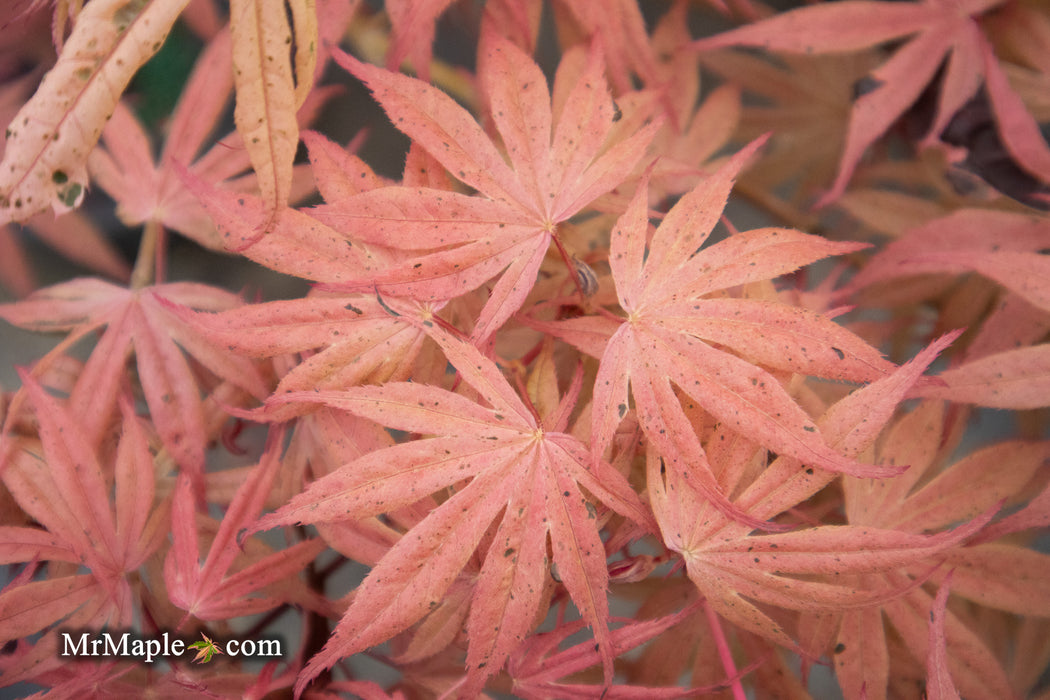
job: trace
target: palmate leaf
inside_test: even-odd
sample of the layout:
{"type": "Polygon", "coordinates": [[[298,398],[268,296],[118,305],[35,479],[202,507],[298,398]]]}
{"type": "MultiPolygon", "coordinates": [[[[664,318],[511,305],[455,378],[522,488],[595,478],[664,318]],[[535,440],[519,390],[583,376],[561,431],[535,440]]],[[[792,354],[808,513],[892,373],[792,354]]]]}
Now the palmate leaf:
{"type": "Polygon", "coordinates": [[[555,424],[538,423],[495,365],[466,342],[455,339],[432,324],[427,331],[488,407],[441,389],[409,383],[285,395],[271,400],[320,402],[355,413],[393,428],[432,436],[368,454],[316,482],[274,514],[263,518],[256,528],[366,517],[398,509],[437,491],[471,479],[401,538],[373,569],[355,593],[353,603],[322,652],[311,660],[297,684],[299,691],[322,670],[344,657],[385,641],[436,608],[494,521],[499,523],[483,562],[468,619],[467,677],[461,691],[468,696],[478,693],[532,628],[548,568],[548,534],[559,575],[598,643],[608,683],[611,679],[613,648],[609,637],[606,587],[608,578],[605,551],[597,529],[597,511],[581,489],[624,516],[651,530],[652,518],[626,479],[606,462],[592,460],[586,447],[564,431],[565,416],[555,424]]]}
{"type": "Polygon", "coordinates": [[[68,337],[36,365],[38,373],[56,360],[71,345],[95,330],[105,327],[71,393],[69,402],[90,442],[99,442],[117,401],[118,390],[125,375],[127,358],[134,352],[140,382],[153,419],[166,446],[181,467],[199,475],[203,470],[206,439],[200,390],[190,366],[179,346],[217,375],[261,399],[269,393],[259,370],[247,359],[229,356],[200,336],[169,309],[174,304],[215,311],[240,305],[239,298],[228,292],[193,283],[177,283],[133,290],[92,279],[79,279],[46,288],[17,303],[0,305],[0,318],[25,329],[50,332],[68,332],[68,337]]]}
{"type": "Polygon", "coordinates": [[[3,473],[3,482],[16,503],[38,526],[0,528],[0,564],[31,562],[0,593],[0,637],[4,642],[43,633],[32,645],[21,646],[0,663],[3,686],[33,678],[41,669],[61,664],[57,630],[50,626],[58,624],[83,629],[128,628],[134,620],[134,578],[126,575],[137,570],[167,539],[170,508],[169,499],[155,500],[154,461],[141,426],[128,401],[119,401],[124,425],[113,464],[104,463],[69,406],[52,397],[30,374],[21,372],[24,388],[39,426],[40,442],[5,435],[5,452],[12,451],[3,473]],[[39,561],[50,561],[47,579],[32,581],[39,561]]]}
{"type": "Polygon", "coordinates": [[[918,395],[999,408],[1025,409],[1047,406],[1050,387],[1050,344],[1028,345],[1045,334],[1045,321],[1039,316],[1050,310],[1050,257],[1044,253],[1050,246],[1050,227],[1046,220],[1009,212],[965,208],[912,229],[877,253],[846,288],[877,293],[910,277],[921,275],[965,275],[974,272],[999,284],[1009,292],[1001,306],[989,318],[964,361],[940,374],[941,383],[920,388],[918,395]]]}
{"type": "MultiPolygon", "coordinates": [[[[345,54],[334,54],[337,61],[368,85],[396,127],[409,136],[459,180],[479,191],[477,197],[423,187],[383,187],[313,210],[318,219],[352,239],[414,252],[408,260],[360,282],[342,284],[343,290],[365,292],[376,289],[386,296],[405,296],[424,301],[446,300],[474,289],[503,271],[480,315],[473,334],[478,342],[488,337],[520,307],[534,283],[540,265],[561,224],[621,182],[640,159],[656,128],[651,124],[623,140],[608,144],[614,121],[614,107],[604,78],[605,62],[600,44],[593,42],[586,55],[585,66],[560,113],[553,111],[544,73],[523,51],[490,30],[483,35],[479,77],[489,97],[491,115],[505,148],[510,166],[473,116],[440,91],[420,81],[364,64],[345,54]]],[[[560,73],[556,82],[570,79],[560,73]]]]}
{"type": "MultiPolygon", "coordinates": [[[[230,132],[205,149],[224,112],[234,83],[230,70],[232,49],[229,31],[223,31],[216,35],[201,54],[171,116],[171,128],[156,160],[150,135],[125,103],[118,103],[102,135],[102,145],[90,154],[88,168],[95,182],[118,202],[117,213],[129,227],[152,221],[185,235],[210,248],[221,249],[224,242],[216,235],[215,227],[202,207],[200,190],[205,184],[232,193],[267,191],[257,172],[251,172],[252,156],[239,132],[230,132]]],[[[290,193],[294,201],[314,188],[304,165],[288,173],[289,184],[281,184],[282,197],[290,193]]],[[[323,103],[329,94],[319,90],[309,105],[298,116],[306,122],[317,113],[313,106],[323,103]]],[[[273,208],[275,194],[264,205],[273,208]]],[[[282,147],[294,151],[295,141],[282,147]]]]}
{"type": "MultiPolygon", "coordinates": [[[[179,313],[207,339],[239,354],[259,358],[315,351],[282,378],[276,393],[321,388],[341,388],[358,384],[408,379],[414,370],[424,335],[420,327],[396,315],[401,312],[414,316],[437,311],[433,304],[410,301],[381,302],[374,294],[333,295],[317,291],[303,299],[277,301],[240,307],[235,313],[194,313],[185,308],[179,313]]],[[[272,230],[243,253],[269,267],[334,286],[373,270],[386,268],[399,259],[400,252],[381,247],[356,244],[299,210],[284,210],[272,230]]],[[[316,185],[327,201],[334,202],[384,186],[384,181],[356,156],[317,133],[304,132],[316,185]]],[[[215,221],[228,246],[238,248],[257,236],[257,228],[265,223],[267,213],[261,199],[219,191],[190,176],[186,182],[215,221]]],[[[421,149],[414,148],[406,161],[405,178],[426,177],[427,163],[421,149]]],[[[287,406],[277,413],[290,416],[294,407],[287,406]]],[[[267,418],[277,415],[267,408],[267,418]]]]}
{"type": "MultiPolygon", "coordinates": [[[[869,523],[847,527],[826,525],[790,533],[754,536],[749,526],[712,511],[710,503],[689,479],[689,474],[672,462],[665,465],[650,447],[646,457],[650,500],[668,548],[683,555],[689,577],[719,615],[737,626],[782,645],[795,645],[780,623],[751,601],[792,610],[826,611],[837,608],[856,608],[882,601],[909,585],[886,582],[866,588],[857,584],[858,576],[913,565],[929,569],[936,560],[930,560],[974,534],[989,519],[992,509],[986,508],[979,518],[952,531],[926,536],[869,523]]],[[[830,407],[819,423],[833,446],[847,455],[857,455],[873,443],[905,394],[932,361],[959,333],[941,338],[889,376],[867,385],[830,407]]],[[[758,518],[766,519],[788,511],[827,485],[835,475],[805,467],[796,459],[780,455],[737,498],[733,505],[758,518]]],[[[857,483],[892,484],[902,478],[886,480],[856,479],[857,483]]]]}
{"type": "Polygon", "coordinates": [[[864,526],[822,526],[795,532],[734,538],[726,536],[703,538],[693,524],[700,502],[675,471],[660,474],[659,460],[649,455],[650,494],[667,544],[684,557],[689,576],[719,614],[748,630],[780,644],[794,648],[794,642],[771,617],[752,604],[751,600],[786,609],[818,611],[839,608],[862,608],[892,596],[897,590],[888,585],[875,589],[854,586],[848,575],[894,570],[918,562],[929,562],[931,557],[966,540],[990,520],[991,512],[952,531],[929,536],[864,526]]]}
{"type": "MultiPolygon", "coordinates": [[[[661,108],[669,117],[650,145],[650,152],[658,157],[652,167],[650,181],[650,201],[654,202],[684,194],[718,166],[719,156],[738,129],[741,111],[740,91],[735,85],[725,84],[705,94],[701,103],[701,79],[699,55],[682,50],[690,41],[687,4],[679,2],[673,5],[654,28],[651,43],[658,58],[659,82],[646,82],[647,90],[620,95],[617,102],[623,116],[619,122],[620,128],[633,128],[639,118],[631,113],[637,111],[643,116],[661,108]]],[[[634,188],[625,186],[618,189],[623,202],[620,210],[626,207],[634,188]]]]}
{"type": "Polygon", "coordinates": [[[852,0],[796,9],[759,22],[695,42],[693,48],[701,50],[732,46],[753,46],[792,53],[837,53],[864,49],[897,40],[906,40],[893,55],[871,73],[873,88],[856,99],[836,179],[821,201],[828,204],[842,194],[865,150],[882,135],[918,98],[941,66],[945,66],[936,112],[928,136],[935,139],[984,82],[995,116],[998,133],[1011,157],[1026,171],[1044,180],[1050,176],[1050,150],[1039,134],[1038,125],[1007,82],[1004,72],[976,20],[984,13],[1002,4],[1004,0],[926,0],[914,3],[895,3],[866,0],[852,0]]]}
{"type": "Polygon", "coordinates": [[[28,372],[20,374],[38,422],[43,457],[28,449],[13,458],[4,471],[4,483],[21,507],[37,522],[46,527],[51,537],[36,529],[6,528],[0,556],[5,563],[38,559],[78,562],[86,566],[105,588],[113,590],[123,573],[137,568],[164,538],[163,526],[167,519],[167,507],[157,507],[154,501],[154,467],[143,430],[127,401],[120,401],[124,427],[112,473],[112,484],[88,437],[68,408],[50,396],[28,372]],[[112,487],[116,496],[113,502],[107,495],[112,487]]]}
{"type": "Polygon", "coordinates": [[[842,380],[870,381],[886,375],[893,367],[873,347],[828,319],[806,310],[772,302],[712,295],[739,285],[775,277],[826,256],[857,250],[862,245],[832,242],[788,229],[764,229],[740,233],[708,248],[702,247],[721,214],[736,174],[760,142],[755,142],[694,188],[671,209],[647,245],[646,187],[641,187],[630,206],[613,229],[609,260],[620,304],[628,316],[620,325],[605,317],[533,324],[595,355],[603,335],[606,339],[595,384],[592,420],[592,451],[602,455],[627,410],[630,385],[641,426],[666,460],[687,464],[708,498],[728,512],[733,511],[715,483],[702,449],[672,389],[672,383],[711,415],[735,431],[780,453],[823,468],[867,476],[889,476],[896,470],[857,463],[829,447],[815,424],[764,367],[842,380]]]}
{"type": "MultiPolygon", "coordinates": [[[[250,168],[250,161],[236,134],[231,134],[205,154],[200,152],[222,116],[233,86],[230,70],[231,52],[229,32],[222,32],[215,36],[200,56],[171,116],[171,128],[155,164],[153,155],[154,149],[147,131],[124,103],[118,103],[102,134],[102,147],[94,150],[87,162],[94,182],[118,202],[117,213],[126,225],[135,226],[147,221],[156,221],[203,244],[218,247],[211,222],[172,168],[173,164],[189,167],[200,177],[216,184],[240,175],[250,168]]],[[[254,176],[240,183],[239,189],[251,189],[255,187],[254,176]]]]}
{"type": "Polygon", "coordinates": [[[274,438],[259,463],[237,491],[216,530],[206,557],[201,565],[199,547],[200,519],[195,515],[189,479],[181,475],[175,489],[172,512],[172,546],[164,562],[164,579],[172,603],[200,619],[217,620],[262,612],[289,601],[323,613],[328,611],[328,606],[318,594],[294,583],[294,577],[326,547],[320,539],[306,540],[276,551],[260,546],[250,547],[238,540],[239,533],[256,518],[280,468],[279,439],[274,438]],[[285,578],[293,582],[289,585],[279,586],[285,578]]]}
{"type": "MultiPolygon", "coordinates": [[[[910,470],[893,480],[843,479],[846,518],[852,524],[916,533],[935,531],[993,509],[1005,502],[1008,506],[1023,499],[1026,487],[1050,458],[1050,443],[1014,440],[1001,442],[976,450],[950,465],[943,464],[954,451],[959,426],[951,426],[952,414],[941,401],[925,401],[885,430],[878,456],[881,463],[910,463],[910,470]]],[[[964,546],[951,546],[929,561],[916,561],[893,575],[903,583],[928,577],[934,564],[944,564],[930,579],[939,580],[950,569],[952,595],[967,599],[979,605],[1021,615],[1050,615],[1044,584],[1050,556],[1007,541],[988,542],[988,530],[964,546]]],[[[844,615],[837,642],[844,647],[840,681],[850,697],[860,697],[859,688],[866,685],[868,697],[885,697],[890,659],[881,615],[886,614],[919,662],[933,663],[926,623],[930,607],[929,594],[912,590],[904,600],[892,601],[872,611],[849,611],[844,615]]],[[[940,644],[947,642],[950,651],[946,662],[964,695],[971,697],[1009,691],[1008,675],[971,627],[972,619],[940,610],[940,644]]],[[[884,574],[867,581],[872,585],[888,585],[894,580],[884,574]]],[[[936,661],[944,674],[944,659],[936,661]]]]}

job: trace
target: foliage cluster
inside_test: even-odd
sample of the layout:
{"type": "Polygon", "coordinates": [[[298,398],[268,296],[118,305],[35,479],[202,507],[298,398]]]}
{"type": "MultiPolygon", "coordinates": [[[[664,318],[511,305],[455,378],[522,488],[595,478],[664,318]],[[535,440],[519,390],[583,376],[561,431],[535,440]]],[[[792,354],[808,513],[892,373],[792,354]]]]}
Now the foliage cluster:
{"type": "Polygon", "coordinates": [[[7,126],[0,169],[0,280],[20,298],[0,306],[7,324],[61,336],[0,403],[0,559],[10,573],[0,593],[0,684],[33,684],[43,697],[356,695],[364,698],[493,697],[555,698],[808,697],[809,680],[828,668],[846,698],[1050,698],[1050,559],[1037,545],[1050,520],[1050,340],[1050,150],[1039,126],[1050,119],[1050,8],[1029,0],[844,0],[775,11],[756,0],[665,1],[390,0],[381,12],[350,0],[229,0],[228,9],[210,0],[25,0],[0,9],[0,113],[7,126]],[[309,127],[340,88],[327,82],[338,71],[360,82],[410,144],[399,178],[387,178],[358,156],[367,132],[344,145],[309,127]],[[313,283],[302,298],[256,302],[199,281],[168,281],[171,236],[313,283]],[[170,116],[150,128],[136,114],[132,80],[178,22],[204,45],[170,116]],[[60,658],[59,632],[70,629],[202,636],[198,662],[60,658]],[[28,231],[100,274],[36,289],[18,240],[28,231]],[[259,672],[224,654],[211,640],[261,635],[293,628],[294,649],[259,672]],[[80,206],[90,188],[142,237],[130,267],[80,206]],[[471,67],[433,58],[434,35],[455,23],[475,41],[471,67]],[[732,190],[771,224],[741,232],[725,211],[732,190]],[[994,409],[1012,428],[990,439],[976,432],[994,409]],[[337,582],[353,566],[369,572],[347,591],[337,582]],[[248,450],[239,467],[224,457],[248,450]]]}

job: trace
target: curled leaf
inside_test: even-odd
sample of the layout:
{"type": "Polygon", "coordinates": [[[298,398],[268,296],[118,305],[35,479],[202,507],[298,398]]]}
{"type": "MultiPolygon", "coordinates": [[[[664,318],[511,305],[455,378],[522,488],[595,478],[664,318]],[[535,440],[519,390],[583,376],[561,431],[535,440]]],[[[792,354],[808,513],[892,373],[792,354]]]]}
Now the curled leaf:
{"type": "Polygon", "coordinates": [[[58,214],[80,205],[87,185],[86,158],[98,140],[123,91],[136,71],[159,49],[172,25],[189,0],[96,0],[84,8],[53,69],[46,75],[40,88],[18,113],[8,128],[4,158],[0,165],[0,222],[22,221],[50,207],[58,214]]]}

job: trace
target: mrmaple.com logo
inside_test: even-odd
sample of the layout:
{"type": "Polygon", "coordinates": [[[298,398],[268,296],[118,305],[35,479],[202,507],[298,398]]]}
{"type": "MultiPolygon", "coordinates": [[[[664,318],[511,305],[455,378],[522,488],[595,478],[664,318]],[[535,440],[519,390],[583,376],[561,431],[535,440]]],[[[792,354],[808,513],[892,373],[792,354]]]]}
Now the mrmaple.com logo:
{"type": "Polygon", "coordinates": [[[283,657],[283,642],[278,638],[231,640],[224,642],[216,642],[202,633],[200,640],[192,642],[173,637],[166,631],[158,637],[142,637],[130,632],[96,632],[86,631],[70,632],[60,632],[60,645],[59,656],[78,658],[122,658],[139,660],[147,664],[159,659],[181,657],[189,651],[196,652],[193,661],[200,663],[209,663],[216,654],[232,657],[283,657]]]}

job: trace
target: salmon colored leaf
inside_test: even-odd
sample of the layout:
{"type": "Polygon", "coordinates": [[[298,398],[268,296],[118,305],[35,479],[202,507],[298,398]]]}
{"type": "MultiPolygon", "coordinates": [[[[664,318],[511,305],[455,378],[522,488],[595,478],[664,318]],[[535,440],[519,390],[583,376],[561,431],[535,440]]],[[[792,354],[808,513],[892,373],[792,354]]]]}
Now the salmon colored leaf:
{"type": "Polygon", "coordinates": [[[102,0],[91,3],[81,12],[56,64],[34,95],[17,114],[8,128],[4,157],[0,165],[0,221],[22,221],[50,207],[58,214],[80,205],[88,184],[85,164],[120,96],[137,69],[157,51],[174,22],[189,0],[149,0],[133,3],[122,0],[102,0]]]}
{"type": "Polygon", "coordinates": [[[974,209],[962,209],[913,229],[878,252],[850,283],[849,290],[855,290],[915,275],[932,274],[961,274],[975,272],[991,279],[1041,309],[1050,310],[1050,258],[1042,252],[1050,248],[1050,225],[1046,220],[1016,213],[974,209]]]}
{"type": "Polygon", "coordinates": [[[923,560],[967,540],[991,519],[994,509],[952,531],[926,537],[892,530],[853,526],[825,526],[779,534],[728,537],[726,531],[707,539],[703,523],[694,516],[700,505],[696,492],[684,487],[677,471],[662,468],[662,461],[650,453],[647,459],[650,497],[668,548],[683,555],[689,576],[719,615],[747,630],[784,646],[796,646],[779,624],[750,601],[794,610],[863,607],[900,594],[891,588],[871,589],[857,588],[849,575],[891,571],[923,560]]]}
{"type": "Polygon", "coordinates": [[[927,659],[927,672],[926,697],[930,700],[960,700],[960,696],[952,681],[947,662],[947,645],[944,625],[949,591],[952,575],[950,572],[942,583],[934,600],[930,615],[929,648],[927,659]]]}
{"type": "MultiPolygon", "coordinates": [[[[84,279],[65,283],[37,292],[20,302],[0,306],[0,318],[31,331],[68,331],[70,343],[96,328],[106,327],[70,394],[70,408],[80,415],[85,434],[91,442],[98,441],[117,403],[117,394],[127,358],[134,351],[141,386],[152,416],[168,449],[182,467],[200,475],[204,460],[205,439],[201,392],[182,350],[197,359],[212,372],[261,399],[269,393],[260,372],[247,360],[230,356],[196,334],[159,300],[215,311],[241,304],[235,295],[199,284],[179,283],[133,291],[96,280],[84,279]]],[[[61,345],[36,366],[39,372],[61,355],[61,345]]]]}
{"type": "MultiPolygon", "coordinates": [[[[853,525],[868,525],[914,533],[931,532],[1017,500],[1037,472],[1045,466],[1050,446],[1040,442],[1006,441],[977,450],[948,465],[943,464],[954,450],[950,414],[940,401],[927,401],[901,417],[886,431],[879,448],[879,461],[893,463],[908,461],[912,466],[901,478],[879,481],[846,477],[843,481],[846,516],[853,525]]],[[[898,572],[868,581],[869,586],[895,581],[941,579],[944,569],[951,569],[952,593],[989,608],[1015,612],[1045,610],[1038,582],[1047,568],[1047,556],[1020,546],[986,542],[994,524],[975,536],[946,549],[927,561],[916,561],[898,572]]],[[[969,697],[977,687],[1004,689],[1008,685],[999,664],[964,621],[947,617],[942,607],[938,643],[949,645],[948,667],[963,693],[969,697]]],[[[917,659],[929,663],[936,648],[927,646],[930,632],[929,607],[923,607],[924,592],[913,590],[903,597],[883,604],[881,610],[897,631],[907,635],[908,644],[917,659]]],[[[893,634],[868,618],[863,631],[857,621],[843,621],[838,640],[855,658],[884,654],[893,634]]],[[[866,676],[870,694],[884,696],[887,686],[887,677],[866,676]]],[[[862,668],[846,672],[850,678],[859,677],[862,668]]]]}
{"type": "Polygon", "coordinates": [[[820,202],[825,205],[841,196],[866,149],[880,137],[918,98],[941,66],[945,66],[936,110],[929,132],[929,138],[937,138],[953,116],[967,103],[985,80],[1001,89],[1000,101],[1005,117],[1026,113],[1002,78],[993,78],[987,68],[996,61],[976,21],[981,14],[1003,4],[1003,0],[969,0],[959,3],[948,0],[925,0],[905,5],[867,0],[850,0],[846,2],[799,8],[728,32],[694,42],[693,49],[702,50],[732,46],[758,46],[769,50],[799,53],[831,53],[853,51],[896,40],[905,40],[892,56],[870,74],[871,89],[856,98],[851,115],[849,129],[835,181],[820,202]]]}
{"type": "Polygon", "coordinates": [[[479,78],[489,96],[491,113],[510,165],[473,117],[446,94],[420,81],[364,64],[345,54],[335,53],[336,61],[367,84],[396,127],[420,145],[455,177],[479,192],[471,197],[440,190],[390,187],[377,189],[316,210],[319,219],[352,238],[413,251],[412,257],[388,271],[343,288],[361,292],[375,288],[385,295],[408,296],[421,300],[446,300],[471,290],[503,271],[476,323],[472,337],[480,343],[518,310],[535,282],[537,271],[552,240],[560,240],[560,226],[592,201],[618,185],[638,162],[655,131],[653,124],[626,138],[610,142],[613,126],[613,106],[604,77],[605,61],[600,46],[594,42],[587,53],[585,71],[560,115],[553,115],[546,79],[537,65],[521,49],[488,29],[483,35],[479,78]]]}
{"type": "MultiPolygon", "coordinates": [[[[241,175],[250,168],[250,160],[234,133],[202,154],[206,142],[222,117],[233,86],[229,32],[224,31],[215,36],[199,57],[171,116],[171,127],[159,158],[154,159],[154,147],[143,126],[124,103],[118,103],[102,135],[102,146],[93,152],[87,163],[94,182],[118,202],[118,215],[127,226],[135,226],[154,221],[210,247],[216,247],[212,224],[195,199],[179,179],[176,165],[187,167],[209,182],[220,183],[241,175]]],[[[241,187],[253,187],[254,179],[250,178],[241,187]]]]}
{"type": "Polygon", "coordinates": [[[1025,409],[1045,407],[1050,403],[1050,343],[1035,346],[1019,348],[989,355],[944,371],[937,376],[945,385],[924,387],[916,391],[917,395],[929,398],[940,398],[995,408],[1025,409]]]}
{"type": "MultiPolygon", "coordinates": [[[[285,354],[316,351],[282,378],[275,393],[338,388],[360,384],[408,380],[414,368],[424,336],[420,329],[401,316],[392,316],[375,298],[356,295],[333,297],[314,295],[303,299],[278,301],[248,306],[217,313],[193,312],[187,309],[176,309],[177,313],[195,328],[207,341],[239,354],[255,358],[270,358],[285,354]]],[[[416,302],[402,302],[416,315],[432,315],[433,308],[416,302]]]]}
{"type": "Polygon", "coordinates": [[[198,538],[201,527],[193,508],[189,480],[182,476],[178,479],[173,512],[173,546],[164,562],[164,578],[172,603],[202,620],[223,619],[266,611],[290,599],[316,610],[327,611],[327,606],[317,600],[318,596],[309,592],[304,595],[295,592],[297,587],[272,588],[278,582],[295,576],[326,547],[320,540],[309,540],[275,551],[263,546],[250,547],[239,541],[239,534],[254,521],[273,484],[280,461],[278,452],[281,440],[274,437],[260,462],[238,490],[214,533],[209,551],[202,564],[199,560],[198,538]]]}
{"type": "Polygon", "coordinates": [[[436,21],[452,3],[452,0],[393,0],[385,5],[392,27],[392,41],[387,55],[386,64],[389,70],[398,71],[405,58],[410,58],[414,70],[421,80],[429,82],[436,21]]]}
{"type": "MultiPolygon", "coordinates": [[[[828,446],[817,427],[764,367],[855,381],[870,381],[886,375],[893,367],[873,348],[837,324],[810,312],[764,301],[705,296],[735,286],[780,275],[827,256],[858,250],[858,244],[836,243],[788,229],[764,229],[740,233],[711,246],[703,247],[725,204],[736,173],[760,143],[755,142],[687,194],[669,212],[646,246],[648,226],[644,185],[613,230],[609,257],[620,303],[627,316],[605,345],[595,385],[592,424],[593,452],[602,454],[626,411],[630,383],[643,429],[667,459],[681,451],[688,429],[670,389],[670,381],[723,424],[779,452],[834,471],[861,472],[873,476],[890,474],[843,457],[828,446]]],[[[569,321],[543,326],[555,334],[578,327],[578,322],[569,321]]]]}
{"type": "Polygon", "coordinates": [[[97,459],[95,450],[65,407],[61,406],[24,370],[20,375],[40,425],[39,429],[43,451],[43,460],[33,477],[18,465],[10,465],[8,470],[13,481],[11,488],[49,531],[65,540],[77,553],[83,563],[98,577],[105,578],[122,570],[115,526],[109,504],[107,480],[97,459]],[[29,489],[44,489],[50,496],[39,501],[31,495],[29,489]]]}
{"type": "MultiPolygon", "coordinates": [[[[154,492],[154,463],[126,401],[122,401],[125,431],[117,448],[117,466],[111,472],[65,405],[51,396],[28,372],[21,372],[23,384],[39,426],[39,446],[24,438],[19,440],[3,474],[4,484],[19,506],[36,521],[37,528],[3,527],[4,546],[0,548],[5,563],[32,562],[0,592],[0,616],[5,640],[30,636],[59,621],[71,626],[130,625],[132,588],[125,574],[136,570],[166,540],[168,517],[167,504],[156,504],[154,492]],[[30,581],[38,560],[54,562],[46,580],[30,581]],[[70,561],[74,568],[64,570],[57,562],[70,561]],[[88,569],[86,574],[75,573],[78,566],[88,569]]],[[[49,654],[57,634],[47,630],[35,649],[49,654]]]]}
{"type": "MultiPolygon", "coordinates": [[[[960,336],[961,331],[953,331],[935,340],[912,359],[891,374],[853,392],[829,408],[819,422],[822,432],[828,435],[830,444],[847,455],[859,455],[872,446],[892,419],[898,406],[931,363],[960,336]]],[[[811,474],[809,469],[804,469],[797,459],[780,456],[740,496],[738,503],[757,517],[770,518],[804,501],[829,483],[833,474],[811,474]]],[[[909,471],[893,479],[863,480],[883,488],[908,478],[909,471]]],[[[898,460],[885,460],[888,464],[901,465],[898,460]]],[[[848,477],[844,477],[846,485],[854,482],[848,477]]]]}
{"type": "MultiPolygon", "coordinates": [[[[652,449],[647,452],[651,502],[669,547],[682,553],[688,563],[702,542],[710,542],[715,548],[737,540],[744,546],[753,527],[730,514],[716,513],[713,504],[688,481],[688,472],[666,468],[652,449]]],[[[846,455],[859,455],[875,441],[910,388],[934,359],[960,334],[956,331],[940,338],[890,375],[857,390],[831,407],[819,421],[822,432],[827,435],[831,445],[846,455]]],[[[805,467],[795,458],[780,455],[731,504],[752,519],[763,520],[772,518],[798,505],[827,485],[836,474],[805,467]]],[[[696,575],[691,578],[708,601],[717,600],[717,613],[737,626],[789,646],[795,644],[777,621],[737,592],[744,582],[736,580],[721,581],[719,576],[708,576],[705,569],[695,568],[696,575]]],[[[911,584],[903,580],[899,583],[882,583],[881,593],[871,586],[866,593],[850,585],[815,586],[814,590],[780,602],[796,609],[806,598],[816,600],[821,595],[857,596],[855,603],[876,603],[880,598],[891,597],[911,584]]],[[[842,609],[843,620],[856,622],[852,617],[863,611],[853,606],[842,609]]],[[[904,477],[887,480],[857,479],[857,483],[892,484],[904,477]]],[[[776,591],[775,574],[767,579],[776,591]]],[[[753,589],[756,601],[765,599],[753,589]]],[[[848,605],[847,601],[840,598],[838,605],[848,605]]],[[[915,552],[921,562],[923,554],[915,552]]]]}
{"type": "Polygon", "coordinates": [[[593,462],[586,447],[558,426],[549,431],[541,427],[493,362],[432,324],[427,330],[468,384],[480,394],[487,407],[438,388],[409,383],[390,383],[380,387],[358,387],[340,391],[301,392],[275,397],[271,402],[318,402],[353,412],[389,427],[434,436],[370,453],[314,483],[275,514],[263,518],[257,528],[358,518],[389,512],[467,479],[472,479],[394,545],[356,591],[353,602],[324,650],[313,659],[297,683],[299,689],[338,659],[380,643],[419,620],[437,604],[477,548],[482,535],[495,521],[498,525],[483,562],[468,620],[467,689],[476,694],[531,630],[540,601],[539,596],[549,564],[546,553],[549,534],[555,564],[567,590],[598,641],[607,681],[611,679],[613,653],[609,636],[606,591],[608,575],[592,497],[639,524],[651,528],[650,515],[623,476],[604,461],[593,462]]]}
{"type": "MultiPolygon", "coordinates": [[[[89,170],[96,183],[118,202],[118,215],[127,226],[154,222],[181,233],[210,248],[223,248],[212,223],[183,177],[185,169],[202,181],[233,192],[259,192],[258,175],[249,172],[253,162],[238,132],[227,134],[205,149],[225,111],[232,88],[230,33],[224,30],[214,37],[199,57],[171,117],[171,127],[159,156],[155,160],[153,145],[143,126],[124,103],[118,104],[103,134],[103,145],[92,153],[88,161],[89,170]]],[[[312,189],[306,169],[296,168],[290,185],[291,198],[298,201],[312,189]]],[[[323,103],[330,93],[318,90],[312,103],[323,103]]],[[[304,108],[299,116],[305,123],[315,110],[304,108]]]]}

